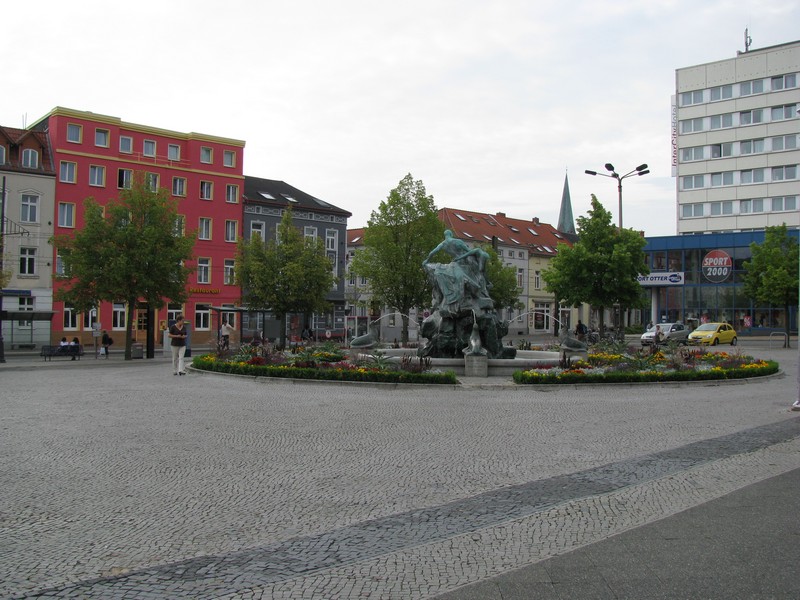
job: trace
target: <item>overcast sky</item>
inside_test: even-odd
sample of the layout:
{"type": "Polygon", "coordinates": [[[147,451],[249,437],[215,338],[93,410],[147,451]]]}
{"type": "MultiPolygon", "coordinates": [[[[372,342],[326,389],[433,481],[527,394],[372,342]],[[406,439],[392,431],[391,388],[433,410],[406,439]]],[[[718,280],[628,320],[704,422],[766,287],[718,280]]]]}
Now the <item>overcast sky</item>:
{"type": "Polygon", "coordinates": [[[16,127],[33,123],[56,106],[96,112],[138,124],[246,140],[244,174],[283,181],[353,213],[349,228],[365,226],[371,213],[408,172],[423,182],[437,205],[557,223],[564,178],[568,173],[574,217],[585,215],[593,192],[617,220],[616,181],[583,174],[612,162],[622,174],[645,162],[652,174],[624,180],[624,224],[652,236],[676,233],[675,183],[670,167],[670,103],[677,68],[731,58],[744,49],[744,28],[749,28],[753,49],[800,40],[800,2],[751,0],[594,1],[476,0],[344,0],[142,1],[132,2],[41,0],[4,4],[1,124],[16,127]]]}

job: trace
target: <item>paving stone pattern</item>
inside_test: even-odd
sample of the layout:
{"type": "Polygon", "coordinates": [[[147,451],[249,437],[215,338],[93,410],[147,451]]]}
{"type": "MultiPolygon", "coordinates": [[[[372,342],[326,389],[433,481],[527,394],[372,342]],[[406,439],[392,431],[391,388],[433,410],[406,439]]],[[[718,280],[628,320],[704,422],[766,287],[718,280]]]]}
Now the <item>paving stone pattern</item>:
{"type": "Polygon", "coordinates": [[[785,397],[796,386],[789,377],[772,378],[757,385],[627,387],[599,390],[588,399],[584,390],[499,390],[486,398],[486,390],[401,389],[260,383],[205,376],[173,377],[166,362],[0,372],[5,385],[0,464],[0,596],[19,598],[424,598],[553,555],[667,514],[797,465],[800,418],[787,412],[785,397]]]}

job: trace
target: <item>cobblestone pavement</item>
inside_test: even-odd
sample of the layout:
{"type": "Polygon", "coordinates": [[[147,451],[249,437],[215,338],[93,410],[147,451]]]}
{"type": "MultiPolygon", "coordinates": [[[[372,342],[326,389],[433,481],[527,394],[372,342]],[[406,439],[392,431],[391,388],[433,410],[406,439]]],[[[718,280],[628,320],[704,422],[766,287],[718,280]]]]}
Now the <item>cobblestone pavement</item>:
{"type": "Polygon", "coordinates": [[[0,429],[0,598],[428,598],[586,545],[657,520],[800,466],[800,419],[787,408],[797,396],[797,350],[759,348],[751,353],[779,360],[787,374],[766,379],[724,384],[492,389],[491,380],[465,389],[297,384],[195,374],[176,378],[166,361],[68,361],[53,365],[10,360],[0,371],[2,419],[0,429]]]}

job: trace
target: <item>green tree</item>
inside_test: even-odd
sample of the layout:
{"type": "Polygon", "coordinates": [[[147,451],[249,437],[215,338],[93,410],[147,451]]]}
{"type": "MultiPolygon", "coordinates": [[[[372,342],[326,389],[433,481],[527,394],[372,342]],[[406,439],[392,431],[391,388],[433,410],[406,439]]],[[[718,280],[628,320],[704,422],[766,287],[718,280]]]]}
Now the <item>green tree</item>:
{"type": "Polygon", "coordinates": [[[280,346],[285,348],[286,340],[285,318],[289,313],[300,313],[325,312],[329,307],[326,297],[336,282],[331,261],[327,256],[321,240],[305,239],[297,227],[293,224],[291,206],[284,213],[278,228],[277,238],[264,242],[258,234],[249,240],[239,242],[236,260],[236,283],[242,287],[242,303],[249,308],[256,310],[271,310],[281,323],[280,346]]]}
{"type": "Polygon", "coordinates": [[[494,304],[494,308],[498,311],[505,308],[518,310],[525,306],[519,300],[520,289],[517,283],[517,274],[514,267],[504,265],[491,245],[486,244],[481,246],[489,255],[489,259],[486,264],[485,273],[490,296],[494,304]]]}
{"type": "Polygon", "coordinates": [[[546,291],[554,294],[555,300],[575,307],[585,302],[599,309],[601,333],[604,329],[603,315],[604,309],[618,303],[622,306],[638,306],[642,300],[641,287],[637,279],[638,274],[649,274],[644,251],[645,239],[631,229],[619,229],[611,224],[611,214],[602,205],[593,194],[588,216],[577,217],[579,239],[572,247],[559,243],[558,252],[542,275],[546,291]]]}
{"type": "Polygon", "coordinates": [[[367,278],[369,289],[376,301],[401,313],[402,323],[401,343],[405,345],[408,341],[408,314],[412,308],[430,305],[432,291],[422,264],[428,254],[443,238],[444,226],[438,218],[432,195],[428,196],[422,180],[414,180],[410,172],[379,206],[378,210],[372,212],[364,234],[364,246],[352,259],[351,270],[356,274],[367,278]]]}
{"type": "Polygon", "coordinates": [[[798,241],[789,235],[786,224],[773,227],[767,227],[763,244],[750,243],[751,259],[743,263],[745,271],[744,280],[744,290],[746,295],[758,302],[784,307],[786,336],[785,347],[789,347],[789,307],[798,305],[798,241]]]}
{"type": "Polygon", "coordinates": [[[143,174],[137,174],[130,189],[122,190],[118,199],[112,200],[103,208],[90,197],[84,203],[85,226],[73,234],[57,236],[51,240],[62,258],[65,276],[65,285],[56,291],[55,298],[71,304],[79,311],[88,311],[100,301],[116,302],[123,300],[128,306],[125,348],[125,360],[131,359],[131,350],[134,309],[139,301],[146,302],[152,308],[162,307],[166,299],[176,302],[184,302],[186,298],[186,285],[190,269],[183,264],[193,257],[194,235],[175,235],[178,221],[177,204],[164,189],[152,192],[143,174]]]}

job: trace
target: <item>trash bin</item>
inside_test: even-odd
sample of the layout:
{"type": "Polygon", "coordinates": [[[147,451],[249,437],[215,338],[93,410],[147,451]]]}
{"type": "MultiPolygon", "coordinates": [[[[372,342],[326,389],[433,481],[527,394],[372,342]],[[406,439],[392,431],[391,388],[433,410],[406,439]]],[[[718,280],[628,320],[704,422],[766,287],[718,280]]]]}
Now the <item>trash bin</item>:
{"type": "Polygon", "coordinates": [[[134,359],[138,358],[139,359],[143,359],[144,355],[144,345],[141,343],[133,343],[131,349],[131,358],[134,359]]]}

